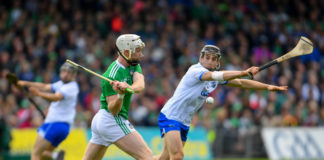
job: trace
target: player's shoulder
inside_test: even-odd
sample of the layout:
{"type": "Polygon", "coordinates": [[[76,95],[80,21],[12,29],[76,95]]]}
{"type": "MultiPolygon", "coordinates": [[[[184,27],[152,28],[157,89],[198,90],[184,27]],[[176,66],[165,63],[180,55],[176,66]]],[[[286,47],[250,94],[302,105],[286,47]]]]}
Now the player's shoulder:
{"type": "Polygon", "coordinates": [[[73,86],[74,87],[78,87],[78,83],[74,80],[69,83],[67,84],[73,86]]]}
{"type": "Polygon", "coordinates": [[[188,70],[189,72],[192,71],[209,71],[199,63],[196,64],[193,65],[192,64],[188,70]]]}
{"type": "Polygon", "coordinates": [[[64,84],[62,80],[58,80],[58,81],[52,83],[52,85],[59,86],[59,85],[63,85],[64,84]]]}
{"type": "Polygon", "coordinates": [[[67,83],[64,83],[63,86],[71,87],[76,88],[78,88],[78,83],[74,80],[71,81],[67,83]]]}
{"type": "Polygon", "coordinates": [[[107,72],[111,71],[115,66],[116,68],[117,63],[115,62],[118,60],[116,60],[112,62],[108,67],[106,71],[107,72]]]}
{"type": "Polygon", "coordinates": [[[108,67],[108,68],[106,72],[105,71],[104,76],[109,78],[112,79],[118,79],[119,76],[125,74],[122,72],[125,72],[125,66],[124,66],[116,60],[108,67]]]}

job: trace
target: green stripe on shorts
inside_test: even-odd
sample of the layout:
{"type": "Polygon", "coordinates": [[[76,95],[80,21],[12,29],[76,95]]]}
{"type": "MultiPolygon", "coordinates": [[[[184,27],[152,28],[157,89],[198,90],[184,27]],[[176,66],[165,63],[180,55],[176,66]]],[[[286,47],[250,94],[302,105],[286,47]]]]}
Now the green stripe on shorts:
{"type": "Polygon", "coordinates": [[[122,121],[121,117],[117,116],[114,116],[115,119],[117,123],[120,127],[124,133],[126,135],[130,133],[131,132],[124,122],[122,121]]]}
{"type": "Polygon", "coordinates": [[[120,120],[118,116],[114,116],[114,118],[119,127],[120,127],[126,136],[127,132],[126,130],[120,121],[120,120]]]}
{"type": "Polygon", "coordinates": [[[120,121],[122,126],[123,125],[124,126],[126,130],[126,134],[129,134],[130,132],[130,131],[126,125],[123,121],[119,115],[118,117],[120,121]]]}

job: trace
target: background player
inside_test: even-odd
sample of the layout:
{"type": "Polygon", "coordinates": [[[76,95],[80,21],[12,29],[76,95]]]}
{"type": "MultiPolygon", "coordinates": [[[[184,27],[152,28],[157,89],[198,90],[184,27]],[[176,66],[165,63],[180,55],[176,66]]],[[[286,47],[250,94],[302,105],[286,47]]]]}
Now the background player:
{"type": "Polygon", "coordinates": [[[92,120],[91,128],[92,132],[92,137],[88,145],[83,160],[101,160],[109,146],[114,143],[119,148],[127,153],[136,159],[153,159],[153,154],[141,136],[128,121],[128,111],[132,94],[124,92],[127,87],[128,87],[137,93],[143,91],[145,87],[144,78],[139,62],[141,57],[143,56],[142,51],[144,44],[138,35],[132,34],[125,34],[118,37],[116,41],[116,45],[119,55],[117,59],[111,64],[103,75],[105,77],[114,80],[111,84],[103,80],[101,86],[102,90],[101,99],[101,108],[92,120]]]}
{"type": "Polygon", "coordinates": [[[244,71],[217,71],[220,67],[220,62],[221,54],[219,48],[213,45],[205,45],[201,51],[199,63],[191,66],[180,82],[173,95],[167,102],[162,109],[158,121],[161,133],[161,137],[163,137],[163,149],[159,159],[183,159],[184,156],[183,151],[183,147],[187,139],[187,136],[192,118],[197,111],[202,105],[209,94],[216,88],[218,84],[225,84],[229,86],[250,89],[260,89],[272,91],[283,91],[287,90],[287,86],[278,86],[270,85],[251,80],[243,79],[235,79],[248,76],[248,72],[251,72],[254,76],[258,71],[258,67],[252,67],[244,71]]]}
{"type": "Polygon", "coordinates": [[[38,160],[44,158],[63,159],[64,155],[63,150],[58,153],[53,153],[53,150],[69,135],[70,127],[73,123],[76,112],[75,107],[76,109],[77,97],[79,92],[79,88],[75,78],[77,74],[77,68],[68,63],[64,63],[60,69],[60,76],[61,80],[52,84],[47,84],[35,82],[22,81],[18,81],[18,84],[22,86],[27,86],[32,95],[41,97],[51,102],[46,118],[43,125],[37,130],[38,134],[31,156],[31,160],[38,160]],[[54,93],[49,93],[50,90],[54,93]]]}

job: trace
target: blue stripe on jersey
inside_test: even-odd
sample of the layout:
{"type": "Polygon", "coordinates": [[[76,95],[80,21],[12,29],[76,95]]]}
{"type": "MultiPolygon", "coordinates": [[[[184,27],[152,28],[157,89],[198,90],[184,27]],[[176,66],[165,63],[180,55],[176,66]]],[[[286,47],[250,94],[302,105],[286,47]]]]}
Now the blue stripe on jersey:
{"type": "Polygon", "coordinates": [[[204,71],[204,73],[203,71],[199,77],[199,81],[200,79],[202,81],[201,77],[202,77],[205,72],[206,74],[206,71],[204,71]]]}
{"type": "Polygon", "coordinates": [[[228,80],[224,81],[221,83],[221,82],[218,84],[224,85],[228,84],[228,80]]]}

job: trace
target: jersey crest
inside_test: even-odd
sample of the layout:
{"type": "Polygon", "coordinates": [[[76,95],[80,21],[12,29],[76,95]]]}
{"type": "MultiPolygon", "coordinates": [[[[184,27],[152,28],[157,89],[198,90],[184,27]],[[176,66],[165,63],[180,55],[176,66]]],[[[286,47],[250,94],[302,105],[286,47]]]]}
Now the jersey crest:
{"type": "Polygon", "coordinates": [[[217,85],[216,81],[209,81],[205,83],[205,86],[201,92],[201,96],[207,97],[210,93],[216,89],[217,85]]]}
{"type": "Polygon", "coordinates": [[[134,73],[134,69],[130,69],[130,75],[133,75],[134,73]]]}

